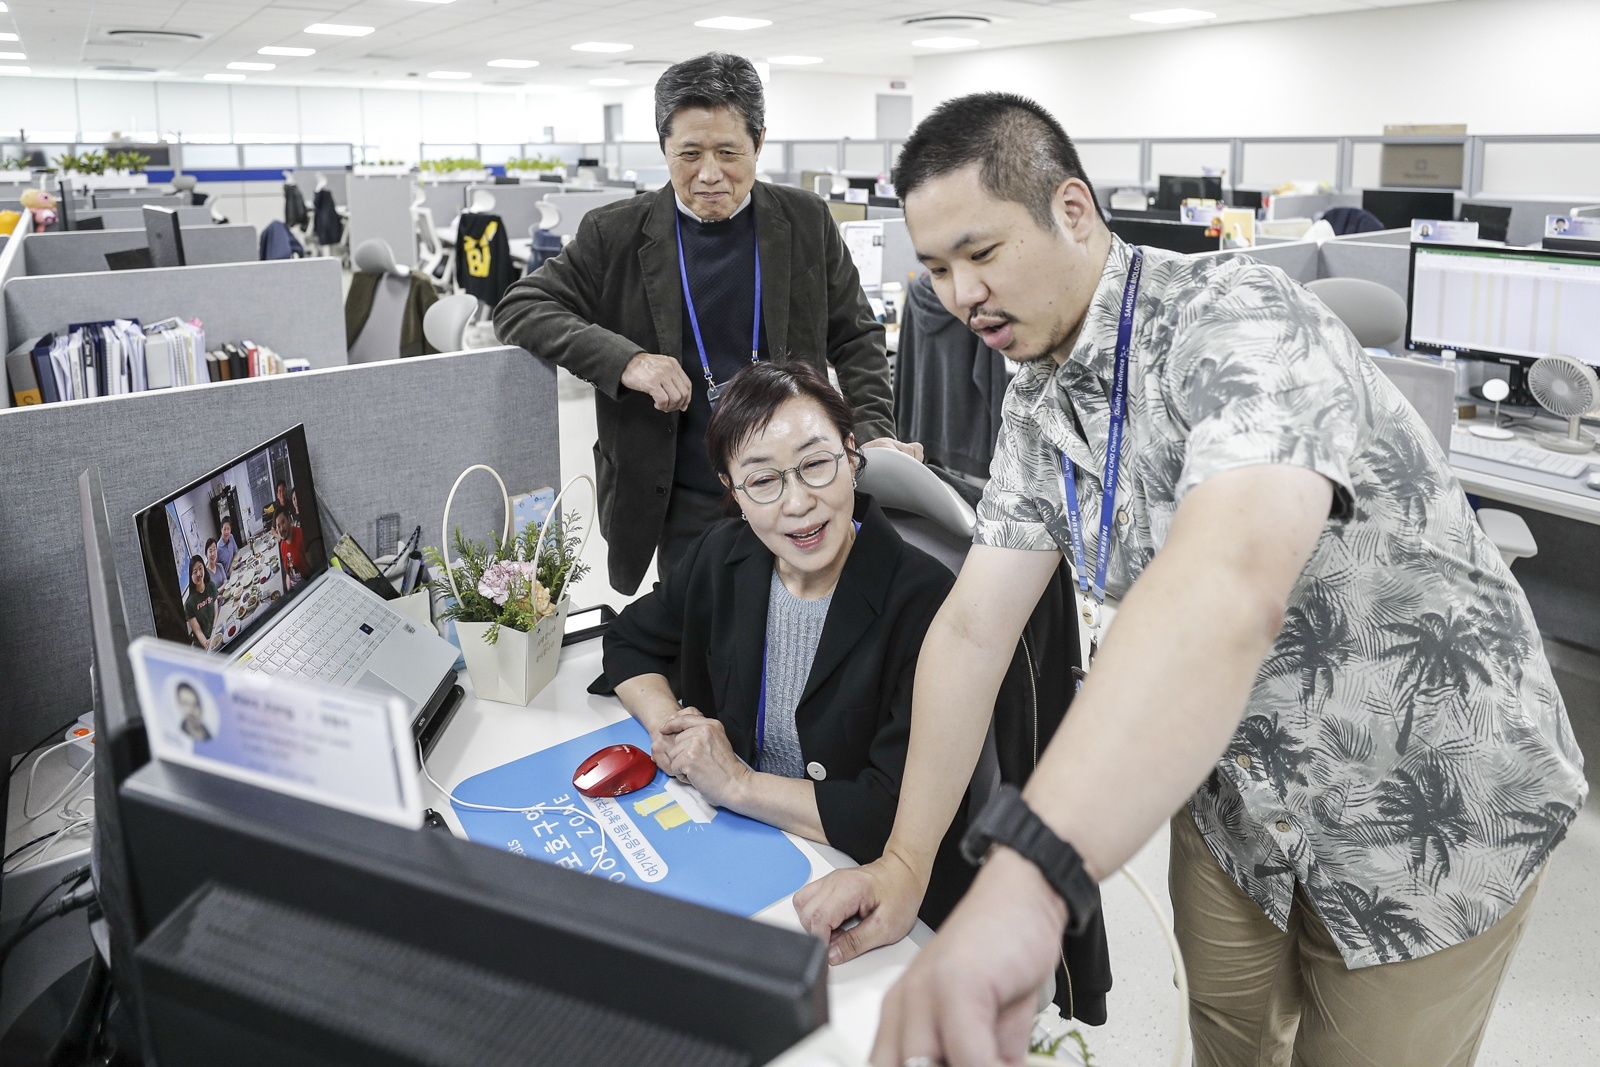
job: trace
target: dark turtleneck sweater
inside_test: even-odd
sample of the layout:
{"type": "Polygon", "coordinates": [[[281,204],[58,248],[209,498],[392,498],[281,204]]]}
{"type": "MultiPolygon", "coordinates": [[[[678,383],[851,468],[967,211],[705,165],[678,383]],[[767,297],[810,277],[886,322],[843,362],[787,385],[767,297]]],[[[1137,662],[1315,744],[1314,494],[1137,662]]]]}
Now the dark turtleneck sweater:
{"type": "MultiPolygon", "coordinates": [[[[702,222],[679,211],[685,265],[709,365],[716,382],[724,388],[738,372],[751,363],[750,346],[755,297],[755,208],[753,203],[727,221],[702,222]]],[[[692,384],[691,403],[679,422],[674,483],[709,492],[723,492],[723,486],[714,474],[705,447],[705,436],[712,413],[707,397],[707,386],[687,306],[683,310],[681,363],[692,384]]],[[[770,358],[764,322],[760,333],[759,350],[763,359],[770,358]]]]}

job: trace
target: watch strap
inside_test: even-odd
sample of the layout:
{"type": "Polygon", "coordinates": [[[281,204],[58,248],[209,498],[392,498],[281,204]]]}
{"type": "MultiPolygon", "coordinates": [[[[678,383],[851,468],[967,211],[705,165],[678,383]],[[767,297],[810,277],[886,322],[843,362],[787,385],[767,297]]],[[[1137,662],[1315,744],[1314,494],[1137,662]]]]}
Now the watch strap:
{"type": "Polygon", "coordinates": [[[1080,855],[1072,845],[1060,839],[1033,811],[1012,784],[1002,784],[971,824],[961,842],[962,853],[969,863],[981,864],[993,845],[1000,844],[1012,849],[1034,864],[1068,907],[1067,935],[1081,935],[1100,907],[1098,887],[1085,868],[1080,855]]]}

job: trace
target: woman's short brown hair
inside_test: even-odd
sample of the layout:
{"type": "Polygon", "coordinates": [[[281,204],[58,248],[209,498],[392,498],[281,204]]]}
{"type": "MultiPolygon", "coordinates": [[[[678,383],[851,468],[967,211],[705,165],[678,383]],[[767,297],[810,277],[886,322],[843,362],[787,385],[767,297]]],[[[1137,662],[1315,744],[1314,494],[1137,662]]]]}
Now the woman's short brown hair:
{"type": "MultiPolygon", "coordinates": [[[[723,390],[706,432],[705,443],[714,473],[732,482],[729,470],[734,453],[752,437],[763,432],[782,404],[791,399],[806,398],[815,402],[838,431],[842,442],[848,442],[853,432],[853,412],[849,403],[829,382],[825,375],[810,364],[799,360],[781,364],[766,362],[755,363],[740,371],[723,390]]],[[[847,449],[856,458],[858,471],[865,469],[865,458],[855,449],[847,449]]]]}

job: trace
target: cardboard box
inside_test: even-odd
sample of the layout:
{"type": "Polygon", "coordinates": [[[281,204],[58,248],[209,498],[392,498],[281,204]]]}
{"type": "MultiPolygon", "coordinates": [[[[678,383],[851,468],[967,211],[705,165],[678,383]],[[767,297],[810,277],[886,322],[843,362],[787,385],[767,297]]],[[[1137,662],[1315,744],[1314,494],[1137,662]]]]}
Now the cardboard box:
{"type": "MultiPolygon", "coordinates": [[[[1465,155],[1465,146],[1461,144],[1418,144],[1382,145],[1380,164],[1380,185],[1385,186],[1458,189],[1463,187],[1465,155]]],[[[1455,125],[1402,125],[1384,126],[1384,136],[1466,136],[1466,124],[1455,125]]]]}

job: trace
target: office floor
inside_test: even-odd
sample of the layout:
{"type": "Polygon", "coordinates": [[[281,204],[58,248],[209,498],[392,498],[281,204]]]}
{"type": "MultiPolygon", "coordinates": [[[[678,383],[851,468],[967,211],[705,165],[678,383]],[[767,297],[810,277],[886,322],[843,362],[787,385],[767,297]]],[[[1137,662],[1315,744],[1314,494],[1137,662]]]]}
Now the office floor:
{"type": "MultiPolygon", "coordinates": [[[[1502,988],[1478,1062],[1479,1067],[1533,1067],[1537,1065],[1595,1063],[1594,1035],[1600,1032],[1600,988],[1595,961],[1600,958],[1600,907],[1596,907],[1593,887],[1600,883],[1600,799],[1591,798],[1554,856],[1525,939],[1502,988]]],[[[1108,1067],[1150,1067],[1167,1062],[1174,1038],[1176,1002],[1167,947],[1146,905],[1128,881],[1117,876],[1102,886],[1116,983],[1109,1000],[1110,1023],[1100,1028],[1086,1028],[1086,1038],[1096,1063],[1108,1067]]],[[[1600,782],[1600,654],[1550,641],[1547,650],[1587,763],[1590,783],[1600,782]]],[[[597,435],[590,387],[561,371],[560,392],[562,470],[565,477],[593,472],[591,447],[597,435]]],[[[605,544],[596,533],[584,556],[594,569],[573,591],[574,605],[609,603],[618,608],[632,599],[611,590],[605,576],[605,544]]],[[[1164,827],[1130,863],[1166,910],[1167,832],[1164,827]]],[[[646,592],[656,580],[653,565],[640,589],[646,592]]]]}

